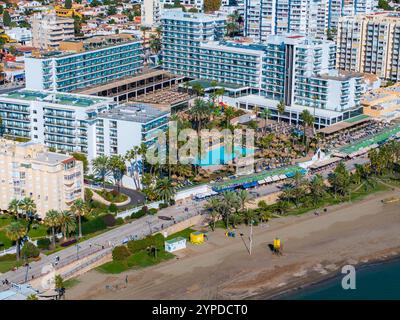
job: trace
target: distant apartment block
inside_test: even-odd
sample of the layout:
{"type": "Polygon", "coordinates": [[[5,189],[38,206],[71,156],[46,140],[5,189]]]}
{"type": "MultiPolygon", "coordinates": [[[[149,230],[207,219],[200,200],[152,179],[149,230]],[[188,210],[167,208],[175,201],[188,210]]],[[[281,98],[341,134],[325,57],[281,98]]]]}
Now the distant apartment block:
{"type": "MultiPolygon", "coordinates": [[[[143,0],[141,7],[141,23],[146,26],[150,27],[155,26],[160,24],[161,17],[165,10],[180,10],[180,8],[168,8],[175,4],[176,0],[143,0]]],[[[203,11],[204,5],[204,0],[180,0],[180,4],[185,6],[194,8],[201,12],[203,11]]]]}
{"type": "Polygon", "coordinates": [[[75,160],[72,156],[47,151],[46,147],[41,144],[32,142],[19,143],[4,139],[0,139],[0,209],[5,210],[12,199],[20,199],[28,197],[34,200],[37,207],[37,212],[42,219],[48,210],[67,210],[73,202],[78,199],[83,199],[84,194],[83,179],[83,163],[75,160]]]}
{"type": "Polygon", "coordinates": [[[60,51],[47,52],[43,52],[36,56],[25,59],[26,89],[43,90],[51,90],[65,92],[70,92],[81,88],[85,88],[102,84],[125,77],[134,75],[138,73],[142,70],[144,60],[141,41],[133,36],[128,34],[111,35],[94,37],[77,40],[63,41],[60,45],[60,51]]]}
{"type": "Polygon", "coordinates": [[[312,112],[317,115],[321,113],[328,114],[328,118],[317,118],[318,124],[324,126],[361,112],[360,101],[362,89],[362,79],[360,74],[340,73],[335,69],[335,45],[332,41],[320,40],[295,34],[288,36],[271,35],[263,44],[242,43],[222,40],[224,20],[217,16],[169,12],[164,15],[162,19],[163,36],[162,45],[163,67],[173,73],[185,75],[194,79],[204,80],[207,87],[207,82],[215,80],[226,89],[226,95],[236,98],[244,95],[253,94],[274,101],[271,105],[275,105],[281,100],[288,106],[296,106],[299,111],[305,108],[313,108],[312,112]],[[332,111],[335,115],[330,118],[328,111],[332,111]]]}
{"type": "Polygon", "coordinates": [[[34,14],[32,21],[32,46],[45,50],[53,50],[58,49],[61,41],[69,40],[74,38],[74,20],[71,18],[62,18],[57,16],[55,12],[51,13],[46,13],[48,14],[40,13],[34,14]]]}
{"type": "Polygon", "coordinates": [[[367,15],[359,15],[352,17],[344,17],[340,19],[337,40],[337,68],[344,70],[376,74],[383,79],[390,80],[395,82],[400,80],[400,14],[393,12],[386,12],[367,15]]]}
{"type": "Polygon", "coordinates": [[[273,0],[238,0],[238,8],[244,19],[244,35],[263,42],[270,35],[290,33],[295,33],[323,39],[327,37],[328,29],[334,36],[340,16],[345,16],[372,12],[377,5],[377,0],[273,0]]]}

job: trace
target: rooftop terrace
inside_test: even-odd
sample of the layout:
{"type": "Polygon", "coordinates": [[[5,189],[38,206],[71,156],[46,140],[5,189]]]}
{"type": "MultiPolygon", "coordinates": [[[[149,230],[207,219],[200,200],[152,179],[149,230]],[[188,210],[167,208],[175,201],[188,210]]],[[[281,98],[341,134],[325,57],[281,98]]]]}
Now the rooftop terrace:
{"type": "Polygon", "coordinates": [[[31,90],[21,89],[23,90],[14,91],[0,95],[0,98],[5,98],[21,100],[28,101],[44,101],[55,104],[64,105],[83,107],[89,107],[97,104],[102,102],[111,101],[107,98],[78,95],[79,94],[59,93],[54,93],[49,91],[45,91],[31,90]]]}
{"type": "Polygon", "coordinates": [[[162,111],[151,106],[146,104],[137,103],[133,104],[129,103],[113,109],[99,115],[100,118],[104,118],[111,119],[128,121],[142,123],[147,123],[152,121],[160,117],[168,114],[168,111],[162,111]]]}
{"type": "Polygon", "coordinates": [[[114,35],[95,36],[78,39],[67,40],[61,42],[60,47],[61,49],[65,48],[64,50],[52,51],[41,52],[33,56],[35,58],[40,58],[44,59],[49,58],[56,58],[70,55],[78,53],[87,52],[106,48],[133,42],[139,41],[138,38],[131,34],[112,34],[114,35]]]}

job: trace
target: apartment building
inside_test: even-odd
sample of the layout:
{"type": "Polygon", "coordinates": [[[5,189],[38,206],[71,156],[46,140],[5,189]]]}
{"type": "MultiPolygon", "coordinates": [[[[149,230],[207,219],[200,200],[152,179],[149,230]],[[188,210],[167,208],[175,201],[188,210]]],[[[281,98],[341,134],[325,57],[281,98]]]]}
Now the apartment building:
{"type": "Polygon", "coordinates": [[[374,12],[373,11],[377,5],[377,0],[238,0],[238,9],[244,19],[244,35],[259,41],[265,41],[269,35],[291,33],[296,33],[323,39],[327,38],[327,33],[330,29],[330,34],[334,36],[340,16],[374,12]]]}
{"type": "Polygon", "coordinates": [[[359,15],[352,17],[344,17],[340,19],[339,24],[337,40],[337,68],[344,70],[375,74],[384,79],[396,82],[400,80],[400,14],[395,12],[384,12],[375,14],[363,15],[359,15]]]}
{"type": "Polygon", "coordinates": [[[83,172],[83,163],[75,160],[72,156],[51,152],[44,146],[40,143],[30,142],[20,143],[4,139],[0,139],[0,209],[7,210],[10,200],[28,197],[34,200],[37,207],[37,213],[42,219],[48,210],[67,210],[73,202],[78,199],[83,199],[84,195],[83,172]]]}
{"type": "Polygon", "coordinates": [[[57,150],[61,150],[67,152],[78,152],[86,154],[91,159],[96,157],[95,147],[95,142],[96,138],[94,125],[99,113],[114,107],[117,105],[112,98],[105,98],[74,94],[22,89],[17,91],[6,93],[0,95],[0,115],[3,120],[3,132],[5,136],[24,138],[40,143],[57,150]]]}
{"type": "Polygon", "coordinates": [[[90,37],[79,40],[73,40],[60,42],[60,51],[42,52],[35,56],[25,58],[26,88],[34,90],[51,90],[64,92],[68,92],[101,84],[139,73],[143,67],[144,59],[141,40],[129,34],[117,34],[113,35],[90,37]]]}
{"type": "Polygon", "coordinates": [[[33,15],[32,22],[32,45],[37,48],[45,50],[55,50],[59,48],[60,42],[71,39],[74,39],[74,20],[71,18],[66,18],[58,17],[56,13],[52,12],[53,13],[37,13],[33,15]]]}
{"type": "MultiPolygon", "coordinates": [[[[141,7],[141,21],[142,25],[149,27],[153,27],[159,25],[161,21],[161,17],[165,10],[182,10],[179,8],[174,8],[171,6],[175,5],[176,0],[143,0],[141,7]]],[[[194,8],[198,10],[198,12],[202,12],[204,8],[204,0],[180,0],[180,4],[188,8],[194,8]]]]}
{"type": "MultiPolygon", "coordinates": [[[[315,114],[331,111],[339,114],[334,119],[350,117],[351,113],[361,113],[360,100],[362,89],[362,79],[360,74],[340,73],[335,69],[335,45],[332,41],[320,40],[296,34],[283,36],[277,35],[270,35],[264,43],[251,43],[224,41],[218,35],[223,34],[224,21],[218,16],[170,12],[163,15],[162,22],[163,31],[162,50],[163,67],[173,73],[185,75],[191,78],[217,82],[226,89],[226,95],[236,97],[246,94],[255,94],[273,101],[270,105],[274,105],[283,100],[286,106],[297,106],[299,110],[303,108],[312,108],[315,114]]],[[[318,124],[327,125],[332,121],[325,118],[318,124]]]]}

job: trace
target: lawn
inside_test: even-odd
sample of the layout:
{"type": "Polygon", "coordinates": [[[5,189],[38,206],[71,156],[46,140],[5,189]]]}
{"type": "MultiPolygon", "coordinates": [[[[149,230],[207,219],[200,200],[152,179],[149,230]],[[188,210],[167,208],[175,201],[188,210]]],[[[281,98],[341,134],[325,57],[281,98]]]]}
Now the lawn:
{"type": "Polygon", "coordinates": [[[76,278],[72,278],[70,279],[69,279],[65,281],[64,280],[64,285],[65,289],[69,289],[75,286],[80,283],[80,280],[76,278]]]}
{"type": "Polygon", "coordinates": [[[4,231],[0,231],[0,241],[3,245],[4,246],[0,246],[0,250],[6,249],[12,246],[12,241],[8,238],[6,236],[4,231]]]}
{"type": "Polygon", "coordinates": [[[104,264],[98,267],[97,270],[106,273],[116,274],[121,273],[128,270],[132,268],[143,268],[158,264],[163,261],[173,258],[175,256],[171,253],[167,252],[163,249],[160,249],[157,253],[157,257],[155,258],[149,255],[145,250],[137,252],[133,254],[124,261],[112,261],[104,264]]]}
{"type": "Polygon", "coordinates": [[[16,260],[7,260],[5,261],[0,261],[0,273],[4,273],[9,271],[16,266],[20,266],[24,263],[21,261],[17,262],[16,260]]]}
{"type": "MultiPolygon", "coordinates": [[[[171,259],[175,256],[171,253],[164,251],[164,245],[160,246],[162,247],[158,247],[157,257],[150,256],[146,250],[139,251],[132,254],[124,261],[112,261],[104,264],[98,267],[97,270],[104,273],[117,274],[128,270],[132,268],[144,268],[150,266],[155,265],[163,261],[171,259]]],[[[190,234],[195,230],[188,228],[173,234],[166,238],[167,240],[172,239],[178,237],[183,237],[189,239],[190,234]]]]}

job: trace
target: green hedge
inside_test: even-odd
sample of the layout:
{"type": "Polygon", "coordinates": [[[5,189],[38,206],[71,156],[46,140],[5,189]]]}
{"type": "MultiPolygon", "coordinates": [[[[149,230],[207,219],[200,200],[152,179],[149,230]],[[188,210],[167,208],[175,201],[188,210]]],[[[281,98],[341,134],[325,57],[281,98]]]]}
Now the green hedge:
{"type": "Polygon", "coordinates": [[[128,258],[131,254],[130,250],[124,245],[122,245],[114,248],[112,252],[112,257],[114,261],[122,261],[128,258]]]}
{"type": "Polygon", "coordinates": [[[133,253],[143,250],[152,245],[156,246],[160,248],[164,246],[164,239],[163,235],[159,234],[157,234],[153,236],[149,236],[141,240],[133,240],[128,242],[127,245],[130,251],[133,253]]]}
{"type": "Polygon", "coordinates": [[[103,230],[107,228],[107,226],[102,216],[100,216],[86,222],[82,223],[82,233],[85,235],[93,233],[98,231],[103,230]]]}
{"type": "Polygon", "coordinates": [[[51,243],[50,239],[46,238],[42,238],[37,240],[37,244],[38,248],[43,249],[48,249],[51,243]]]}

